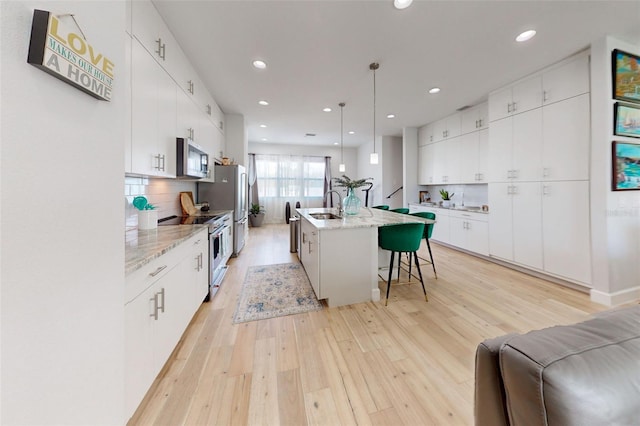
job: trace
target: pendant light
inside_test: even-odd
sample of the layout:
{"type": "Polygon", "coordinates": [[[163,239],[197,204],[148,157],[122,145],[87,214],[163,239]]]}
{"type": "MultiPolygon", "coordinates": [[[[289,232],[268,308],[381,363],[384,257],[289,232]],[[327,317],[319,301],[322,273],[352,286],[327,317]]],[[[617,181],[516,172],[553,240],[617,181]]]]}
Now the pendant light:
{"type": "Polygon", "coordinates": [[[344,172],[347,170],[346,169],[343,158],[343,109],[346,104],[342,101],[339,105],[341,109],[341,138],[341,161],[339,165],[339,170],[340,172],[344,172]]]}
{"type": "Polygon", "coordinates": [[[376,151],[376,123],[376,88],[375,71],[379,68],[379,64],[374,62],[369,65],[369,69],[373,71],[373,153],[370,154],[370,164],[374,165],[379,163],[378,155],[376,151]]]}

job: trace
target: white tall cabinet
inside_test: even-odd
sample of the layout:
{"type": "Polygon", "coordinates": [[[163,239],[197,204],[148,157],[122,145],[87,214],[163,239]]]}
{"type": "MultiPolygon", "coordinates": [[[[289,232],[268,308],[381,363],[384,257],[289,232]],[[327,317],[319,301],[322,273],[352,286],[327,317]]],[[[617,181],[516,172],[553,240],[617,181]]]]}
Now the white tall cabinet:
{"type": "Polygon", "coordinates": [[[489,95],[489,202],[491,209],[489,225],[490,239],[489,252],[492,256],[584,285],[590,286],[589,204],[588,200],[590,135],[589,128],[589,78],[588,55],[581,54],[538,74],[489,95]]]}

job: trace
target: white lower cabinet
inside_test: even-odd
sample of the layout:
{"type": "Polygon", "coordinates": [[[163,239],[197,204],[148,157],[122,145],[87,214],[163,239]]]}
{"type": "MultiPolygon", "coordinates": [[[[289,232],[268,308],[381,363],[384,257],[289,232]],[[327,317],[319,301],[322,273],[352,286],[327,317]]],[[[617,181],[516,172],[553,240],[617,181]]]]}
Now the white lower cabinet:
{"type": "Polygon", "coordinates": [[[125,325],[125,403],[126,413],[129,417],[133,414],[156,377],[165,364],[208,291],[207,230],[203,230],[180,245],[154,260],[126,278],[125,325]]]}
{"type": "Polygon", "coordinates": [[[562,182],[545,182],[543,188],[542,204],[543,208],[543,222],[544,260],[545,270],[552,274],[585,283],[591,283],[589,203],[589,181],[564,181],[562,182]]]}
{"type": "Polygon", "coordinates": [[[489,183],[489,197],[491,208],[489,224],[489,255],[495,257],[572,281],[590,285],[590,239],[588,181],[562,181],[559,182],[489,183]]]}
{"type": "Polygon", "coordinates": [[[452,211],[449,218],[450,240],[450,244],[472,252],[484,255],[488,255],[488,230],[487,215],[483,213],[478,213],[459,211],[452,211]]]}
{"type": "Polygon", "coordinates": [[[312,224],[303,217],[302,216],[300,230],[301,234],[300,241],[301,244],[299,249],[300,259],[309,278],[311,284],[318,299],[322,299],[320,285],[320,267],[319,269],[320,257],[318,243],[318,231],[312,224]]]}

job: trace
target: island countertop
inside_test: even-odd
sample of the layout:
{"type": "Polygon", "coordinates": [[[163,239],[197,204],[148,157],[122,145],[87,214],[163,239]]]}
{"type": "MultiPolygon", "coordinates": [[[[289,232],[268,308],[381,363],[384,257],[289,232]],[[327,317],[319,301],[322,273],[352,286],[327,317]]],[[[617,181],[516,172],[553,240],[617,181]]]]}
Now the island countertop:
{"type": "Polygon", "coordinates": [[[325,220],[313,218],[310,213],[330,213],[337,214],[337,209],[333,208],[296,208],[297,212],[319,230],[347,229],[373,227],[405,223],[415,223],[419,222],[430,223],[435,223],[435,220],[373,208],[364,207],[360,209],[359,213],[355,215],[348,215],[344,214],[342,218],[338,219],[329,219],[325,220]]]}

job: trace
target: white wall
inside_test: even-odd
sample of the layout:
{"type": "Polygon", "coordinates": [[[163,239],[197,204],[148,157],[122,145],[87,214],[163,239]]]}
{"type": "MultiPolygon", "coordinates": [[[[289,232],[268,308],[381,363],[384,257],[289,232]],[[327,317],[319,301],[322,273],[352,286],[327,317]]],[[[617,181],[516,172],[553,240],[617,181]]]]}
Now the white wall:
{"type": "Polygon", "coordinates": [[[32,1],[2,2],[0,8],[2,19],[0,52],[2,59],[0,114],[2,126],[1,145],[0,277],[2,344],[0,423],[8,425],[87,424],[123,424],[124,356],[124,226],[122,205],[124,176],[125,98],[128,82],[125,73],[124,35],[125,11],[124,2],[32,1]],[[26,63],[34,8],[74,14],[90,43],[115,62],[115,84],[111,102],[100,101],[26,63]]]}
{"type": "MultiPolygon", "coordinates": [[[[373,186],[369,194],[369,207],[388,203],[383,202],[383,162],[385,161],[382,149],[382,137],[376,137],[376,151],[379,157],[379,164],[375,165],[370,165],[370,155],[373,151],[373,141],[363,144],[358,148],[357,153],[358,175],[354,177],[350,175],[350,177],[359,179],[362,178],[372,178],[373,186]]],[[[364,206],[365,202],[364,197],[362,205],[364,206]]]]}
{"type": "Polygon", "coordinates": [[[403,186],[403,148],[402,137],[384,136],[382,139],[382,155],[384,159],[382,166],[383,173],[382,190],[383,199],[385,204],[389,205],[391,209],[404,207],[403,191],[401,190],[395,193],[391,198],[386,198],[399,188],[403,186]]]}
{"type": "Polygon", "coordinates": [[[418,128],[412,127],[403,128],[402,147],[403,184],[403,198],[406,205],[419,202],[419,191],[424,190],[422,186],[417,184],[418,180],[418,163],[419,159],[418,144],[418,128]]]}
{"type": "Polygon", "coordinates": [[[591,157],[591,224],[593,289],[591,293],[592,300],[607,304],[613,305],[640,298],[640,191],[611,191],[612,168],[612,141],[626,141],[638,144],[638,139],[622,137],[613,135],[613,106],[616,101],[612,99],[611,51],[616,48],[638,55],[640,51],[640,47],[609,37],[597,41],[591,45],[591,130],[592,134],[591,157]]]}

